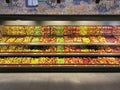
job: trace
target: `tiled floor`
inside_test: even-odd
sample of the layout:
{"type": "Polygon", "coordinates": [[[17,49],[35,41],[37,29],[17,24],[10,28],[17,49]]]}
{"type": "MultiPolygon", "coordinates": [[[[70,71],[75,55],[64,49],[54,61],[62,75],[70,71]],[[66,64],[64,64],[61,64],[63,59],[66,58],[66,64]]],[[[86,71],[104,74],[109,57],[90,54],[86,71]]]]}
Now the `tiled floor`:
{"type": "Polygon", "coordinates": [[[6,73],[2,74],[1,72],[0,77],[0,90],[120,90],[120,74],[118,73],[85,73],[14,73],[6,73]]]}

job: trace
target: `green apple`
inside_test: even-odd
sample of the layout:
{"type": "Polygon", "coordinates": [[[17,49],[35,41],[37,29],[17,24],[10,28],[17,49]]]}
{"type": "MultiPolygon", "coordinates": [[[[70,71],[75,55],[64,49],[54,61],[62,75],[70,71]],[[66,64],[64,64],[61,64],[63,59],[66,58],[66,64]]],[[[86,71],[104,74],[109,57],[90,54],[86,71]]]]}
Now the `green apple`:
{"type": "Polygon", "coordinates": [[[37,26],[36,26],[34,30],[34,35],[40,35],[41,33],[41,27],[37,26]]]}
{"type": "Polygon", "coordinates": [[[63,36],[63,28],[65,27],[61,26],[58,26],[57,29],[57,35],[63,36]]]}
{"type": "Polygon", "coordinates": [[[62,37],[57,37],[57,42],[59,43],[63,43],[64,42],[64,38],[62,37]]]}
{"type": "Polygon", "coordinates": [[[59,64],[64,64],[65,62],[64,58],[59,58],[58,56],[57,61],[56,63],[59,64]]]}
{"type": "Polygon", "coordinates": [[[57,46],[57,52],[64,52],[64,46],[57,46]]]}

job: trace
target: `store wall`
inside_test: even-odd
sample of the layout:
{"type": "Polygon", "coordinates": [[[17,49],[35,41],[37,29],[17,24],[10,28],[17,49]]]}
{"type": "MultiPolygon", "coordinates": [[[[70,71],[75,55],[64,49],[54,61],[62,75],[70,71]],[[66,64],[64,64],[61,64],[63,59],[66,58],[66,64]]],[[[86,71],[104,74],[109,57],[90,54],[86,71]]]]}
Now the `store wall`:
{"type": "Polygon", "coordinates": [[[24,14],[28,15],[30,14],[37,15],[35,14],[40,15],[102,15],[100,14],[105,15],[119,15],[120,13],[120,0],[13,0],[13,2],[12,3],[8,3],[4,2],[7,0],[0,0],[0,14],[21,14],[19,15],[24,14]]]}

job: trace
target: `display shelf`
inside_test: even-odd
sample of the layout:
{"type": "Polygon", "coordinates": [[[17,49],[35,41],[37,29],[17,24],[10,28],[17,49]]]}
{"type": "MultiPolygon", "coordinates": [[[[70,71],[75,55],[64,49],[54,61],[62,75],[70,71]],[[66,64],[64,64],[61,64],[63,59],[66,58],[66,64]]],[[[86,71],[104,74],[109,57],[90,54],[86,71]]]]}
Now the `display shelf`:
{"type": "Polygon", "coordinates": [[[0,56],[120,56],[120,53],[0,53],[0,56]]]}
{"type": "Polygon", "coordinates": [[[36,43],[38,42],[34,43],[30,42],[32,43],[0,43],[0,45],[38,45],[36,46],[41,45],[101,45],[105,46],[103,45],[116,46],[120,46],[120,43],[73,43],[75,42],[71,43],[36,43]]]}
{"type": "MultiPolygon", "coordinates": [[[[68,27],[69,26],[73,26],[81,24],[82,25],[86,25],[85,27],[81,27],[77,34],[72,27],[70,30],[71,32],[68,31],[69,29],[61,30],[63,31],[59,30],[56,26],[57,29],[51,29],[49,30],[43,29],[42,34],[40,28],[39,30],[35,29],[35,27],[32,29],[28,28],[27,30],[26,28],[16,29],[12,27],[15,23],[16,28],[21,25],[20,24],[24,27],[26,26],[30,26],[32,25],[22,23],[21,19],[26,19],[21,17],[18,21],[19,21],[17,25],[16,23],[17,21],[16,20],[13,24],[9,22],[9,24],[3,20],[0,24],[6,26],[10,24],[8,31],[1,33],[1,40],[0,45],[1,49],[0,58],[1,62],[0,67],[0,72],[3,71],[3,72],[8,70],[10,73],[13,69],[18,72],[20,71],[24,72],[24,70],[29,71],[50,71],[48,72],[55,71],[59,72],[64,71],[77,71],[75,72],[84,71],[82,72],[89,71],[94,71],[98,72],[99,70],[102,71],[106,70],[107,71],[120,71],[120,65],[119,58],[120,60],[119,45],[120,47],[119,32],[120,28],[119,26],[119,22],[117,22],[117,23],[119,30],[115,32],[115,28],[110,29],[107,27],[113,25],[114,28],[116,26],[114,22],[111,23],[102,21],[100,17],[99,18],[100,22],[84,21],[84,22],[79,21],[80,19],[76,20],[78,19],[76,18],[75,22],[70,22],[72,21],[66,22],[68,27]],[[84,28],[86,27],[92,25],[96,27],[96,28],[97,29],[89,29],[93,32],[89,32],[84,28]],[[103,25],[104,29],[100,32],[97,32],[103,25]],[[85,49],[88,50],[88,53],[82,53],[85,52],[85,49]],[[98,53],[89,53],[91,52],[100,52],[98,53]],[[65,32],[63,33],[61,35],[61,32],[65,32]],[[98,29],[97,27],[101,26],[98,29]],[[57,30],[57,33],[54,31],[57,30]],[[13,31],[14,33],[10,32],[13,31]],[[30,29],[30,34],[29,32],[30,29]],[[111,30],[109,31],[106,30],[111,30]],[[91,34],[96,34],[94,35],[91,34]],[[46,47],[43,46],[48,46],[46,47]],[[14,51],[12,52],[9,51],[14,51]],[[75,60],[80,60],[78,61],[75,60]]],[[[35,16],[34,18],[34,24],[33,26],[39,25],[39,26],[44,24],[47,26],[55,26],[52,24],[57,24],[56,22],[52,22],[46,21],[49,23],[45,24],[46,23],[41,20],[35,21],[35,16]]],[[[63,22],[60,22],[60,25],[65,26],[63,22]]],[[[9,19],[13,19],[17,20],[13,17],[9,18],[9,19]]],[[[96,16],[95,21],[97,20],[98,21],[97,17],[96,16]]],[[[110,19],[114,17],[109,17],[109,19],[110,19]]],[[[38,15],[36,19],[39,18],[38,15]]],[[[56,21],[54,17],[53,17],[55,21],[56,21]]]]}

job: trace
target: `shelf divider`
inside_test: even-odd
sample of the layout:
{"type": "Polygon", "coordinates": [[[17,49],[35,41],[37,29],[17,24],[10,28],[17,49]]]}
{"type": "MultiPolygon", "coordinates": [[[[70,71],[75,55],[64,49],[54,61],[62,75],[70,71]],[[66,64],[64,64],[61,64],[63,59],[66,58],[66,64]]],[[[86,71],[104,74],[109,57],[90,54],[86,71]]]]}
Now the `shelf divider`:
{"type": "Polygon", "coordinates": [[[54,46],[59,45],[99,45],[104,46],[105,45],[116,46],[120,46],[120,43],[73,43],[75,42],[71,43],[36,43],[38,42],[32,43],[33,42],[29,43],[9,43],[1,42],[0,45],[56,45],[54,46]]]}
{"type": "Polygon", "coordinates": [[[120,55],[119,53],[0,53],[0,56],[111,56],[109,57],[114,56],[119,57],[120,55]]]}

